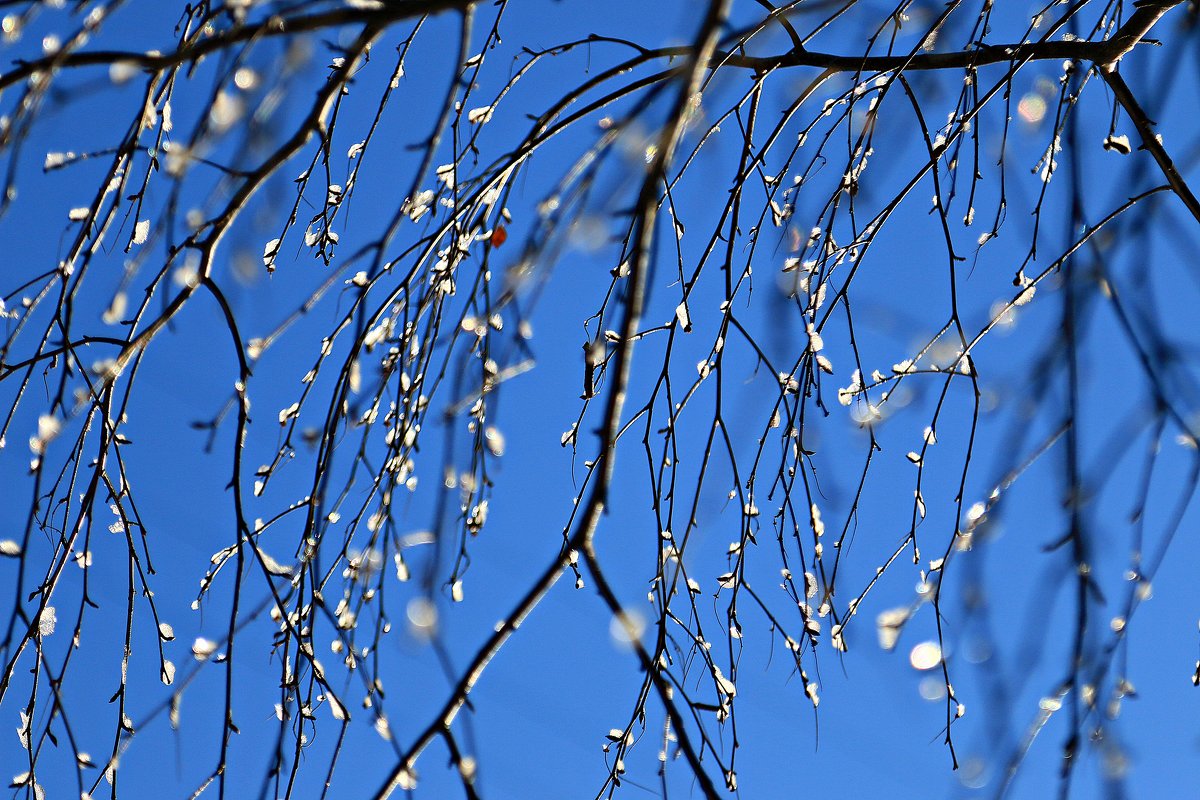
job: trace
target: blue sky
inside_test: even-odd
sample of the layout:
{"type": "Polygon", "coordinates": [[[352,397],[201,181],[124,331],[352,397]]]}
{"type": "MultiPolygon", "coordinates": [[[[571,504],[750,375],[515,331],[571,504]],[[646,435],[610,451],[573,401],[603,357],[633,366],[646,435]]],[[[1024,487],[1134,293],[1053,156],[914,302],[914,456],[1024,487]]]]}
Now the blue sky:
{"type": "MultiPolygon", "coordinates": [[[[931,607],[922,605],[890,653],[877,644],[876,615],[912,603],[923,574],[905,553],[883,575],[846,629],[846,655],[823,643],[804,663],[822,698],[816,714],[768,621],[745,605],[737,661],[737,771],[741,797],[768,798],[813,791],[832,797],[993,797],[1002,782],[1003,762],[1067,675],[1074,620],[1072,566],[1066,548],[1047,549],[1064,535],[1062,439],[1007,491],[970,552],[955,554],[943,601],[947,666],[965,714],[953,727],[961,768],[953,774],[942,734],[947,712],[940,670],[915,670],[909,654],[937,636],[931,607]]],[[[235,541],[228,471],[233,429],[226,422],[209,454],[193,422],[213,417],[229,397],[238,370],[218,306],[200,294],[149,349],[128,406],[126,466],[155,560],[155,604],[176,635],[165,647],[185,691],[178,734],[168,727],[147,604],[137,601],[128,713],[139,731],[120,760],[119,790],[127,796],[189,796],[215,763],[224,697],[222,667],[192,658],[194,640],[222,638],[230,604],[228,568],[197,611],[190,608],[212,556],[235,541]]],[[[453,602],[442,569],[430,586],[451,671],[456,674],[555,554],[594,447],[595,410],[580,429],[578,454],[559,444],[580,410],[586,318],[597,309],[617,260],[611,238],[640,178],[640,140],[631,131],[626,154],[605,167],[584,218],[553,261],[537,260],[526,310],[536,368],[503,383],[488,417],[505,435],[486,527],[472,542],[461,602],[453,602]]],[[[1175,347],[1179,375],[1194,375],[1195,233],[1179,202],[1162,193],[1073,263],[1091,314],[1081,355],[1081,462],[1093,494],[1086,507],[1098,588],[1089,648],[1102,648],[1133,584],[1125,578],[1134,527],[1128,521],[1152,444],[1148,384],[1093,271],[1103,258],[1107,278],[1144,330],[1159,329],[1175,347]]],[[[255,365],[246,467],[269,462],[281,438],[275,416],[297,399],[321,341],[354,295],[345,255],[377,233],[402,203],[417,157],[455,55],[455,24],[442,17],[423,29],[338,231],[340,255],[327,267],[301,245],[306,204],[269,277],[260,257],[295,198],[291,183],[311,151],[285,166],[230,233],[215,271],[247,339],[268,335],[335,270],[336,286],[255,365]]],[[[588,579],[577,591],[569,571],[491,664],[455,728],[478,759],[480,795],[496,799],[594,796],[608,773],[605,733],[628,725],[642,676],[588,579]]],[[[1129,627],[1119,669],[1137,690],[1075,769],[1072,798],[1184,796],[1200,779],[1200,734],[1196,727],[1196,515],[1189,510],[1129,627]]],[[[1038,362],[1060,335],[1064,278],[1052,274],[1029,303],[973,353],[982,389],[980,422],[962,508],[980,501],[1060,423],[1066,405],[1062,362],[1038,362]]],[[[20,199],[0,222],[8,260],[0,295],[56,262],[66,248],[69,210],[92,195],[100,161],[42,175],[45,153],[106,147],[125,126],[136,84],[113,87],[103,69],[63,79],[74,101],[47,113],[21,155],[20,199]]],[[[960,313],[967,328],[985,326],[1011,286],[1033,232],[1039,158],[1052,140],[1048,121],[1018,103],[1044,100],[1052,117],[1061,66],[1026,69],[1012,84],[1015,115],[1005,147],[1007,206],[999,238],[977,247],[997,208],[998,102],[979,122],[985,167],[974,228],[957,227],[960,313]]],[[[949,314],[945,249],[927,178],[889,221],[854,279],[855,341],[867,372],[911,358],[949,314]]],[[[433,523],[444,450],[433,416],[419,460],[417,489],[393,507],[414,581],[388,581],[385,600],[395,627],[380,647],[390,728],[402,747],[423,728],[449,691],[443,663],[404,621],[436,546],[420,542],[433,523]]],[[[839,572],[840,607],[861,591],[909,531],[916,471],[905,453],[920,448],[942,378],[915,375],[877,428],[880,445],[839,572]]],[[[127,579],[124,543],[97,520],[87,581],[94,600],[64,693],[76,736],[99,764],[113,743],[127,579]]],[[[686,42],[696,21],[692,7],[545,2],[511,7],[479,81],[479,104],[498,91],[521,47],[542,47],[592,34],[635,36],[652,45],[686,42]]],[[[1093,225],[1130,195],[1162,182],[1145,152],[1122,156],[1102,148],[1112,107],[1103,87],[1091,85],[1079,107],[1080,155],[1051,179],[1032,273],[1046,268],[1077,234],[1063,213],[1070,170],[1080,169],[1085,221],[1093,225]]],[[[646,593],[662,548],[638,428],[624,442],[597,547],[624,605],[652,619],[646,593]]],[[[268,651],[274,626],[263,613],[239,638],[234,707],[239,729],[229,766],[231,796],[257,797],[276,731],[279,667],[268,651]]],[[[855,357],[836,313],[822,337],[835,372],[822,387],[830,415],[812,414],[804,442],[818,453],[817,493],[831,532],[845,524],[869,439],[836,399],[855,357]]],[[[717,584],[741,525],[730,469],[719,462],[707,474],[686,563],[703,587],[696,604],[724,669],[730,669],[724,615],[730,592],[717,584]]],[[[959,524],[955,495],[971,426],[971,386],[956,378],[925,462],[921,568],[940,555],[959,524]]],[[[1195,45],[1140,49],[1124,68],[1187,175],[1194,160],[1195,45]]],[[[770,213],[756,249],[739,248],[737,267],[753,265],[754,290],[738,312],[773,361],[790,364],[804,348],[804,321],[779,289],[789,227],[770,229],[770,213]]],[[[625,52],[596,46],[547,60],[500,103],[480,138],[483,165],[513,146],[538,111],[625,52]]],[[[330,797],[370,796],[395,759],[363,710],[360,678],[339,666],[328,628],[314,637],[331,679],[353,714],[330,797]]],[[[685,265],[694,265],[730,185],[741,142],[736,123],[727,121],[675,194],[685,265]]],[[[510,240],[491,255],[497,277],[515,268],[551,184],[597,136],[599,113],[546,148],[512,189],[510,240]]],[[[776,377],[730,337],[723,414],[741,465],[749,463],[779,390],[776,377]]],[[[874,210],[918,168],[923,147],[913,136],[911,108],[898,91],[888,100],[859,202],[874,210]]],[[[0,539],[20,538],[32,493],[26,444],[48,395],[37,386],[22,403],[0,463],[0,539]]],[[[398,30],[354,83],[331,148],[342,179],[389,77],[398,30]]],[[[1166,427],[1145,515],[1145,553],[1157,552],[1195,455],[1166,427]]],[[[715,261],[689,299],[695,329],[674,344],[672,379],[688,386],[713,345],[722,290],[715,261]]],[[[1057,790],[1068,705],[1042,728],[1007,796],[1040,799],[1057,790]]],[[[312,455],[302,446],[257,499],[244,484],[250,518],[267,518],[304,497],[312,482],[312,455]]],[[[95,45],[138,48],[170,40],[175,11],[133,3],[95,45]]],[[[626,758],[625,796],[656,796],[662,714],[652,698],[642,738],[626,758]]],[[[764,510],[748,575],[798,627],[796,606],[782,593],[769,514],[764,510]]],[[[693,482],[714,399],[706,383],[678,428],[680,486],[693,482]]],[[[93,330],[129,263],[114,243],[98,259],[78,313],[93,330]]],[[[644,328],[670,324],[680,299],[669,233],[663,233],[644,328]]],[[[294,797],[318,797],[339,727],[323,706],[294,797]]],[[[314,41],[315,57],[261,133],[270,142],[305,109],[331,55],[314,41]]],[[[83,573],[73,567],[55,596],[60,622],[45,649],[55,664],[66,655],[83,573]]],[[[417,797],[461,796],[441,741],[422,756],[417,797]]],[[[805,235],[842,170],[834,160],[802,192],[791,224],[805,235]]],[[[912,78],[927,120],[944,121],[962,78],[912,78]]],[[[663,363],[664,335],[638,342],[630,414],[663,363]]],[[[767,83],[760,132],[812,74],[800,70],[767,83]]],[[[187,131],[218,69],[209,64],[180,95],[175,124],[187,131]]],[[[289,561],[302,533],[296,516],[268,531],[259,544],[279,561],[289,561]]],[[[723,109],[750,86],[746,74],[716,80],[702,108],[723,109]]],[[[20,669],[1,710],[15,729],[32,686],[20,669]]],[[[245,165],[260,151],[231,133],[211,157],[245,165]]],[[[860,46],[854,17],[817,41],[828,51],[860,46]]],[[[75,772],[39,772],[52,797],[74,795],[75,772]]],[[[1018,35],[1034,6],[1014,3],[994,25],[1018,35]]],[[[668,768],[670,796],[695,795],[682,760],[668,768]]],[[[1173,401],[1194,414],[1193,378],[1169,378],[1173,401]]],[[[27,769],[16,736],[0,739],[0,766],[27,769]]],[[[71,420],[47,455],[60,464],[81,424],[71,420]]],[[[197,169],[184,201],[201,205],[213,180],[197,169]]],[[[13,48],[35,47],[57,17],[42,17],[13,48]]],[[[254,609],[268,597],[257,574],[242,601],[254,609]]],[[[500,357],[519,363],[510,315],[500,357]]],[[[166,252],[156,237],[142,270],[155,270],[166,252]]],[[[19,561],[0,558],[0,586],[15,579],[19,561]]],[[[697,661],[680,678],[698,688],[707,676],[697,661]]],[[[727,756],[734,731],[708,726],[727,756]]],[[[644,114],[643,132],[661,120],[661,103],[644,114]]],[[[320,423],[316,404],[301,411],[302,426],[320,423]]],[[[754,18],[758,6],[737,2],[737,18],[754,18]]],[[[436,402],[456,399],[451,381],[436,402]]],[[[820,94],[802,120],[819,116],[820,94]]],[[[463,464],[462,437],[450,457],[463,464]]],[[[961,195],[948,216],[964,215],[961,195]]],[[[48,538],[29,552],[49,554],[48,538]]]]}

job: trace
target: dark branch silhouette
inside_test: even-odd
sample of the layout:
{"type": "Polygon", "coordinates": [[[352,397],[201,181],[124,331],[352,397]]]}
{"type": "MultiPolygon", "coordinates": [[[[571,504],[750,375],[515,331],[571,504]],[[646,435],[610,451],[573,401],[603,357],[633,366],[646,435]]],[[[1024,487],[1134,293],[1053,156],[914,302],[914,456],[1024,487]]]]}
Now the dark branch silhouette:
{"type": "Polygon", "coordinates": [[[1119,788],[1128,780],[1117,717],[1134,690],[1131,636],[1157,573],[1178,551],[1200,475],[1200,379],[1192,319],[1199,202],[1190,186],[1200,155],[1181,65],[1197,42],[1197,5],[1176,0],[1049,0],[1035,13],[987,0],[852,2],[719,0],[646,11],[640,27],[577,3],[452,0],[11,0],[0,4],[0,142],[4,268],[0,268],[0,492],[6,499],[0,558],[6,624],[0,639],[0,707],[19,727],[0,756],[20,797],[137,793],[143,752],[168,725],[191,754],[175,776],[189,797],[395,796],[445,767],[467,799],[488,796],[475,704],[488,698],[488,670],[544,604],[565,603],[564,575],[593,600],[631,678],[628,696],[603,699],[625,721],[605,738],[595,798],[623,788],[718,797],[739,790],[739,752],[754,746],[740,701],[776,671],[811,709],[815,727],[823,682],[867,648],[905,645],[937,712],[949,769],[991,770],[988,791],[1004,797],[1046,729],[1059,739],[1058,795],[1071,795],[1085,753],[1100,754],[1103,780],[1119,788]],[[454,611],[517,527],[523,573],[506,586],[479,586],[508,612],[487,631],[454,611]],[[997,588],[1034,619],[1030,625],[998,624],[997,588]],[[1002,524],[1035,517],[1046,529],[1021,535],[1015,564],[1002,524]],[[539,453],[531,475],[506,467],[515,442],[539,453]],[[539,426],[569,407],[562,437],[548,442],[539,426]],[[963,756],[963,739],[985,742],[985,764],[963,756]],[[346,777],[359,747],[376,771],[346,777]],[[216,552],[186,535],[189,525],[211,531],[216,552]],[[268,691],[275,715],[265,723],[254,701],[268,691]],[[513,401],[535,380],[539,405],[513,401]],[[561,526],[532,525],[550,507],[561,526]]]}

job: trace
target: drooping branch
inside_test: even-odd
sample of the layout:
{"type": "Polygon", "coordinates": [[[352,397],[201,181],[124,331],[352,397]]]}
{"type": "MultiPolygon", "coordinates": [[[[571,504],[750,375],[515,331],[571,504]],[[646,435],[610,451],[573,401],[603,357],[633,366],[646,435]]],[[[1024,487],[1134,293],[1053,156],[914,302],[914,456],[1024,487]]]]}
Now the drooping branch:
{"type": "MultiPolygon", "coordinates": [[[[489,662],[556,583],[570,564],[570,550],[584,550],[595,569],[593,542],[606,506],[615,466],[618,435],[632,369],[633,353],[642,315],[655,238],[659,187],[665,178],[687,118],[687,111],[716,42],[722,19],[726,18],[731,0],[711,0],[674,106],[666,125],[659,134],[655,156],[645,171],[637,201],[637,219],[633,234],[634,250],[629,260],[623,318],[609,374],[607,402],[599,432],[599,449],[591,491],[563,552],[544,569],[532,587],[477,652],[443,708],[394,767],[374,799],[385,800],[398,789],[415,783],[414,768],[417,758],[428,745],[448,729],[489,662]]],[[[680,743],[706,796],[712,800],[719,796],[683,731],[679,730],[680,743]]],[[[673,708],[669,686],[660,680],[654,682],[667,708],[673,708]]]]}
{"type": "MultiPolygon", "coordinates": [[[[976,24],[954,53],[922,49],[952,17],[956,24],[970,13],[968,0],[949,2],[900,46],[898,18],[856,8],[864,24],[853,32],[830,28],[829,46],[841,54],[808,50],[838,14],[803,30],[814,4],[792,0],[746,26],[727,26],[729,0],[710,0],[699,36],[629,38],[572,33],[557,46],[514,52],[507,78],[489,69],[509,53],[500,46],[501,3],[486,39],[464,23],[442,92],[429,98],[429,127],[408,111],[397,137],[383,126],[402,94],[405,55],[424,23],[412,20],[364,137],[357,105],[379,63],[367,64],[397,20],[448,9],[484,15],[485,5],[471,0],[346,4],[334,12],[301,13],[334,2],[274,3],[290,9],[277,17],[246,17],[235,10],[267,4],[189,4],[180,39],[165,54],[87,48],[86,37],[73,37],[55,53],[18,63],[0,82],[28,92],[13,104],[15,125],[0,130],[0,149],[12,152],[14,165],[22,143],[42,143],[28,133],[47,109],[76,101],[78,84],[56,83],[66,69],[118,66],[110,74],[114,87],[137,70],[148,73],[122,145],[113,150],[47,154],[45,173],[103,154],[118,154],[99,188],[120,176],[121,191],[97,191],[91,207],[70,210],[74,243],[63,266],[0,296],[9,303],[28,290],[0,359],[17,401],[39,402],[32,391],[40,371],[50,389],[47,412],[31,440],[35,461],[29,521],[22,541],[0,543],[0,555],[21,557],[13,629],[26,637],[3,677],[24,691],[17,656],[45,661],[39,627],[69,595],[56,585],[70,557],[83,565],[96,510],[109,500],[128,541],[131,588],[138,527],[122,459],[142,458],[123,431],[138,367],[197,305],[189,300],[206,289],[215,297],[238,360],[236,389],[218,414],[196,426],[210,431],[209,448],[236,408],[232,434],[235,544],[215,554],[196,603],[236,570],[234,607],[220,639],[192,654],[225,648],[224,734],[204,785],[224,781],[227,763],[234,763],[234,633],[239,678],[248,674],[258,631],[245,629],[269,609],[277,632],[269,647],[281,665],[274,760],[265,772],[262,793],[291,794],[304,762],[313,762],[313,710],[325,704],[342,724],[326,775],[329,777],[348,736],[347,706],[315,658],[314,644],[327,631],[338,660],[362,680],[366,711],[396,759],[378,767],[388,777],[377,798],[414,785],[431,745],[444,740],[466,794],[474,797],[474,733],[468,715],[490,662],[568,570],[587,575],[616,624],[627,634],[642,675],[631,713],[610,737],[616,760],[598,797],[619,783],[638,729],[663,723],[660,776],[664,792],[671,749],[707,798],[720,767],[729,786],[740,741],[732,691],[741,674],[743,639],[785,646],[813,707],[819,698],[805,668],[828,643],[841,652],[848,622],[887,593],[907,549],[920,569],[921,593],[901,620],[888,624],[898,632],[923,604],[932,605],[939,652],[947,652],[963,629],[947,612],[944,636],[942,581],[965,562],[970,541],[990,544],[984,520],[1005,513],[1009,488],[971,505],[977,454],[989,444],[980,398],[997,372],[987,370],[997,339],[1035,293],[1052,293],[1068,259],[1104,259],[1142,232],[1126,233],[1135,218],[1164,205],[1145,189],[1151,160],[1133,157],[1125,204],[1095,225],[1080,186],[1069,184],[1069,248],[1048,266],[1036,251],[1055,247],[1053,235],[1037,233],[1045,200],[1047,231],[1065,179],[1052,179],[1055,153],[1067,150],[1076,176],[1086,152],[1068,132],[1076,114],[1112,113],[1109,143],[1122,108],[1172,188],[1199,221],[1200,206],[1187,184],[1192,167],[1172,131],[1174,161],[1157,138],[1163,94],[1130,88],[1116,71],[1178,1],[1044,3],[1041,17],[985,43],[1002,22],[991,0],[979,0],[976,24]],[[587,391],[577,420],[561,440],[576,455],[587,421],[598,437],[549,561],[533,565],[510,613],[476,639],[460,643],[442,639],[435,621],[427,624],[409,614],[415,640],[432,641],[448,683],[402,748],[387,728],[387,649],[379,646],[395,618],[395,594],[439,613],[438,590],[456,603],[481,530],[504,440],[496,434],[500,388],[506,377],[525,370],[537,354],[528,343],[538,285],[577,234],[618,255],[586,278],[606,283],[598,309],[583,324],[587,391]],[[236,238],[285,166],[309,151],[287,222],[263,253],[269,273],[300,212],[309,202],[316,213],[304,232],[304,246],[323,263],[319,286],[268,334],[219,286],[231,250],[258,269],[236,238]],[[304,44],[323,38],[336,56],[329,72],[283,69],[272,91],[304,98],[282,120],[245,117],[248,147],[234,152],[233,166],[204,149],[242,131],[212,125],[213,100],[226,92],[247,108],[266,94],[244,86],[258,84],[257,43],[304,44]],[[652,648],[642,629],[623,555],[597,532],[607,513],[623,522],[637,514],[631,503],[611,502],[641,426],[653,513],[636,519],[660,547],[650,599],[657,612],[657,635],[652,648]],[[902,426],[881,420],[929,408],[924,436],[907,458],[917,467],[911,511],[884,520],[899,524],[902,542],[867,546],[881,560],[864,587],[858,576],[864,544],[852,554],[853,534],[871,513],[867,473],[876,492],[902,426]],[[278,390],[265,349],[294,367],[294,353],[275,346],[302,316],[338,303],[303,388],[283,402],[278,444],[251,478],[246,460],[275,415],[249,417],[250,397],[270,408],[278,390]],[[157,265],[131,318],[115,304],[101,320],[125,326],[115,336],[96,335],[91,291],[108,273],[82,287],[88,259],[106,256],[99,239],[119,222],[119,207],[136,226],[119,292],[136,292],[139,270],[157,265]],[[922,300],[894,299],[887,284],[883,300],[871,296],[877,257],[930,187],[937,231],[900,280],[916,274],[922,300]],[[718,579],[713,609],[724,602],[724,619],[712,628],[703,582],[720,554],[700,532],[709,525],[708,500],[726,495],[739,526],[718,579]],[[199,198],[205,172],[184,184],[182,169],[156,217],[148,190],[163,155],[218,170],[207,205],[188,220],[179,243],[180,210],[199,198]],[[845,407],[844,430],[866,454],[855,490],[840,497],[824,421],[845,407]],[[900,329],[872,314],[869,302],[900,312],[937,333],[918,331],[920,345],[890,343],[910,357],[884,371],[871,370],[882,335],[900,329]],[[1013,175],[1039,158],[1028,256],[987,245],[1021,227],[1013,175]],[[399,529],[424,509],[400,510],[392,496],[415,490],[419,462],[424,493],[429,462],[440,458],[429,533],[402,535],[399,529]],[[402,151],[398,142],[419,125],[407,182],[368,196],[366,161],[373,171],[402,151]],[[21,587],[36,562],[39,529],[56,548],[55,571],[32,606],[21,587]],[[290,487],[272,477],[289,460],[311,460],[313,479],[286,510],[267,506],[290,487]],[[68,423],[84,427],[49,491],[41,482],[59,462],[42,458],[58,427],[68,423]],[[955,414],[970,418],[956,483],[939,485],[934,467],[965,428],[954,430],[955,414]],[[726,193],[701,175],[729,155],[729,143],[742,154],[726,193]],[[177,119],[200,121],[185,147],[186,137],[146,121],[175,107],[177,119]],[[196,87],[208,72],[218,72],[206,104],[197,110],[175,86],[196,87]],[[556,150],[582,146],[559,180],[542,181],[556,150]],[[995,220],[981,237],[958,228],[995,199],[995,220]],[[416,544],[434,544],[439,553],[412,559],[423,578],[410,584],[404,554],[416,544]],[[719,705],[693,694],[695,667],[714,681],[719,705]],[[533,124],[526,135],[504,126],[524,100],[543,106],[520,109],[533,124]],[[383,212],[382,233],[353,244],[366,221],[383,212]],[[275,563],[263,551],[295,544],[293,565],[275,563]],[[531,102],[522,92],[527,74],[549,79],[531,102]],[[370,213],[350,222],[350,197],[370,198],[370,213]],[[439,425],[435,407],[445,405],[441,448],[421,429],[439,425]],[[555,83],[587,51],[587,73],[555,83]],[[257,606],[238,593],[265,585],[269,598],[257,606]],[[769,553],[754,539],[774,529],[778,553],[769,553]],[[149,153],[144,180],[132,179],[134,158],[149,153]],[[914,115],[901,121],[892,113],[899,93],[914,115]],[[959,387],[975,389],[962,409],[951,406],[959,387]],[[782,579],[775,591],[761,575],[778,566],[782,579]],[[793,49],[773,55],[759,45],[770,33],[777,47],[793,49]],[[998,292],[995,267],[1016,273],[1017,290],[1001,274],[998,292]],[[1100,21],[1084,24],[1081,15],[1102,6],[1100,21]],[[927,504],[934,529],[947,529],[944,544],[926,525],[927,504]],[[966,278],[972,248],[983,267],[966,278]],[[1114,95],[1082,90],[1106,80],[1114,95]],[[85,452],[83,443],[99,434],[99,452],[85,452]],[[650,292],[665,291],[670,302],[650,304],[650,292]],[[771,316],[754,316],[767,292],[771,316]],[[919,550],[936,548],[926,571],[919,550]],[[92,488],[76,485],[76,474],[91,475],[92,488]],[[1065,60],[1056,90],[1053,61],[1065,60]],[[396,558],[396,581],[381,566],[396,558]],[[461,461],[467,428],[470,465],[461,461]],[[335,154],[347,152],[344,178],[335,154]],[[301,532],[280,545],[276,533],[301,532]],[[936,299],[946,289],[944,319],[936,299]]],[[[1189,398],[1176,396],[1167,379],[1188,357],[1150,321],[1129,321],[1109,263],[1096,266],[1134,349],[1158,438],[1171,429],[1189,432],[1189,398]]],[[[1058,422],[1051,398],[1068,348],[1048,337],[1043,360],[1032,363],[1030,407],[1058,422]]],[[[1071,357],[1085,357],[1095,345],[1087,326],[1091,283],[1071,289],[1079,293],[1071,357]]],[[[939,656],[948,718],[946,731],[961,714],[949,677],[954,655],[939,656]]],[[[1091,486],[1083,462],[1066,475],[1070,487],[1091,486]]],[[[46,719],[45,688],[34,687],[28,705],[46,719]]],[[[55,676],[49,722],[53,721],[66,661],[55,676]]],[[[285,268],[273,278],[291,288],[300,273],[285,268]]],[[[1073,664],[1073,680],[1101,663],[1073,664]]],[[[134,737],[119,721],[122,752],[134,737]]],[[[145,398],[147,380],[138,380],[136,397],[145,398]]],[[[1014,458],[1023,458],[1025,441],[1014,446],[1014,458]]]]}

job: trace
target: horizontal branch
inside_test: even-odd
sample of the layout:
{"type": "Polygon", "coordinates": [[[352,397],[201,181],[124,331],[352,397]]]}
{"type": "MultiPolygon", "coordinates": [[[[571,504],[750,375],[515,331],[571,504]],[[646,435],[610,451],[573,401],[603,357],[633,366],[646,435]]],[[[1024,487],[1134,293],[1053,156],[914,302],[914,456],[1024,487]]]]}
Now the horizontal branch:
{"type": "Polygon", "coordinates": [[[380,27],[405,19],[429,15],[452,9],[461,9],[474,4],[479,0],[407,0],[403,2],[387,2],[377,9],[346,7],[326,12],[293,17],[272,16],[252,24],[230,28],[170,52],[106,50],[58,53],[30,61],[17,61],[14,68],[0,75],[0,90],[41,72],[82,67],[125,63],[153,72],[196,61],[230,46],[255,40],[300,34],[353,24],[373,24],[380,27]]]}
{"type": "MultiPolygon", "coordinates": [[[[1091,62],[1102,66],[1115,63],[1142,42],[1161,17],[1184,0],[1138,0],[1137,9],[1112,37],[1103,41],[1069,40],[984,45],[956,52],[872,56],[835,54],[798,49],[772,56],[754,56],[717,52],[710,58],[713,66],[744,68],[762,72],[791,67],[813,67],[845,72],[930,71],[944,69],[965,69],[1000,63],[1067,59],[1091,62]]],[[[21,61],[11,70],[0,75],[0,90],[44,71],[127,63],[152,72],[202,59],[229,46],[256,39],[293,35],[356,23],[387,23],[471,5],[479,0],[412,0],[408,2],[388,3],[377,11],[349,7],[294,18],[272,17],[257,24],[236,27],[168,53],[107,50],[56,54],[32,61],[21,61]]],[[[643,51],[646,56],[667,58],[691,55],[692,47],[682,46],[643,51]]]]}
{"type": "MultiPolygon", "coordinates": [[[[1141,43],[1160,18],[1184,0],[1140,0],[1136,10],[1111,38],[1099,41],[1081,40],[1040,41],[1015,44],[982,44],[971,49],[954,52],[871,56],[865,55],[843,55],[798,49],[772,56],[754,56],[716,53],[712,59],[714,66],[746,68],[761,72],[794,67],[811,67],[846,72],[930,71],[944,69],[965,69],[995,64],[1044,60],[1078,60],[1105,66],[1115,63],[1141,43]]],[[[666,56],[685,55],[688,48],[675,47],[654,51],[666,56]]]]}

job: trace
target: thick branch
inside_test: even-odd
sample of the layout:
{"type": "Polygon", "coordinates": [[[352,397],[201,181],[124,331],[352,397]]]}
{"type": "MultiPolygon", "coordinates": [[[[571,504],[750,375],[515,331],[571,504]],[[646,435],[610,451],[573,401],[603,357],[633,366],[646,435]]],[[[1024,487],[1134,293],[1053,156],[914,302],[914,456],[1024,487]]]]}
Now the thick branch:
{"type": "MultiPolygon", "coordinates": [[[[1184,0],[1141,0],[1136,10],[1111,38],[1100,41],[1072,40],[1026,42],[1018,44],[993,44],[956,52],[888,55],[880,56],[844,55],[801,50],[770,56],[752,56],[716,53],[712,58],[714,65],[746,68],[763,71],[792,67],[812,67],[848,72],[926,71],[944,69],[964,69],[993,64],[1044,60],[1078,60],[1103,66],[1115,63],[1141,43],[1161,17],[1184,0]]],[[[676,47],[657,50],[667,57],[685,54],[689,48],[676,47]]]]}
{"type": "Polygon", "coordinates": [[[196,61],[237,44],[281,36],[291,38],[303,33],[323,30],[339,26],[369,24],[382,28],[394,22],[471,6],[479,0],[408,0],[404,2],[388,2],[378,10],[347,7],[321,13],[294,17],[274,16],[252,24],[233,27],[167,53],[106,50],[60,53],[29,61],[18,61],[13,69],[0,75],[0,90],[38,73],[64,69],[125,63],[153,72],[196,61]]]}
{"type": "MultiPolygon", "coordinates": [[[[626,278],[627,293],[619,338],[610,368],[608,396],[600,432],[600,453],[593,468],[598,472],[581,516],[567,543],[568,548],[592,552],[595,533],[606,507],[615,461],[617,440],[632,367],[633,350],[645,300],[645,284],[649,275],[658,205],[658,187],[662,184],[686,120],[686,111],[715,45],[720,21],[727,16],[729,0],[712,0],[695,46],[689,49],[691,55],[669,122],[660,133],[656,155],[646,171],[638,197],[639,213],[633,238],[634,248],[626,278]]],[[[549,564],[510,615],[500,623],[477,653],[436,718],[420,735],[375,794],[375,800],[385,800],[398,789],[414,781],[414,765],[420,754],[436,737],[448,729],[490,661],[562,575],[569,562],[565,552],[549,564]]],[[[716,791],[695,754],[689,747],[685,752],[706,797],[716,797],[716,791]]],[[[657,685],[670,712],[674,708],[660,681],[657,685]]]]}
{"type": "MultiPolygon", "coordinates": [[[[1113,64],[1142,42],[1161,17],[1184,0],[1139,0],[1136,11],[1111,38],[1100,41],[1047,41],[987,45],[956,52],[867,56],[834,54],[798,49],[772,56],[752,56],[716,51],[710,58],[710,66],[738,67],[762,71],[792,67],[812,67],[850,72],[861,71],[886,72],[900,69],[920,71],[969,68],[1009,62],[1070,59],[1105,65],[1113,64]]],[[[268,37],[287,36],[355,23],[383,24],[471,5],[479,0],[416,0],[401,3],[388,3],[380,11],[348,8],[292,18],[274,17],[257,24],[237,27],[168,53],[107,50],[58,54],[27,62],[19,62],[14,69],[0,75],[0,90],[43,71],[127,63],[151,72],[198,60],[235,44],[268,37]]],[[[676,46],[645,51],[645,56],[666,58],[692,55],[692,46],[676,46]]]]}
{"type": "Polygon", "coordinates": [[[1152,155],[1171,188],[1184,204],[1195,219],[1200,223],[1200,203],[1174,164],[1154,129],[1154,124],[1149,118],[1120,74],[1114,70],[1101,70],[1101,75],[1113,92],[1115,97],[1137,129],[1144,149],[1152,155]]]}

